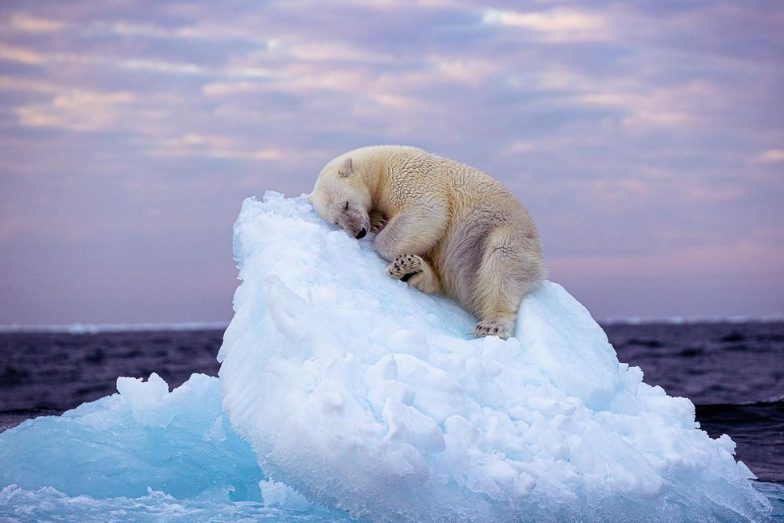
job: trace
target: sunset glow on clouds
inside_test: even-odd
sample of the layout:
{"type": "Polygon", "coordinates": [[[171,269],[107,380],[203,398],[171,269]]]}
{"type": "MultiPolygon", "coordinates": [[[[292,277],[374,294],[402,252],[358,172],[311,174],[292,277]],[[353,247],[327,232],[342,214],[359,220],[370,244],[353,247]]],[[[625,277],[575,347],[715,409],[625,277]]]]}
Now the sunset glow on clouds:
{"type": "Polygon", "coordinates": [[[552,278],[565,284],[599,317],[767,315],[784,313],[784,114],[780,97],[784,90],[784,11],[777,2],[618,2],[456,2],[433,0],[404,2],[75,2],[3,2],[0,12],[0,323],[29,323],[220,320],[229,318],[235,273],[231,258],[231,226],[243,198],[272,189],[294,196],[309,190],[320,167],[339,152],[373,143],[408,143],[477,166],[499,178],[527,204],[539,224],[552,278]]]}

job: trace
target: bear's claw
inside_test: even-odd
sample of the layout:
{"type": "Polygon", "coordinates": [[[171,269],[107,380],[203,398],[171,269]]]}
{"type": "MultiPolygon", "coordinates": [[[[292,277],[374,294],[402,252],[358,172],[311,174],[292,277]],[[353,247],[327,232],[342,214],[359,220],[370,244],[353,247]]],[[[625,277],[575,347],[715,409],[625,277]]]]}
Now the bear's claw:
{"type": "Polygon", "coordinates": [[[422,266],[424,262],[418,255],[400,255],[387,267],[387,271],[390,276],[405,282],[414,275],[423,271],[422,266]]]}
{"type": "Polygon", "coordinates": [[[376,234],[385,228],[388,222],[388,218],[382,213],[374,210],[370,212],[371,230],[372,233],[376,234]]]}
{"type": "Polygon", "coordinates": [[[498,336],[503,339],[508,339],[511,335],[511,326],[508,321],[500,320],[483,320],[478,323],[474,330],[474,334],[478,336],[498,336]]]}
{"type": "Polygon", "coordinates": [[[387,224],[387,220],[383,219],[379,219],[371,224],[371,232],[376,233],[377,233],[384,229],[384,228],[387,224]]]}

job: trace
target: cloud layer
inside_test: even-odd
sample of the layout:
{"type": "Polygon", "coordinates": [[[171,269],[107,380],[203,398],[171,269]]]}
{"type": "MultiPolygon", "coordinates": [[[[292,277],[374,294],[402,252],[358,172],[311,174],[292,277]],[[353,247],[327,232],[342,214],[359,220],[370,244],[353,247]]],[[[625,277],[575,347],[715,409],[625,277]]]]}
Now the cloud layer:
{"type": "Polygon", "coordinates": [[[532,211],[540,227],[552,277],[576,292],[598,317],[763,315],[784,313],[784,116],[779,94],[784,92],[784,11],[778,2],[660,2],[650,5],[608,2],[501,2],[494,4],[438,0],[399,2],[224,2],[217,4],[117,0],[105,2],[5,2],[0,13],[0,323],[217,320],[229,318],[234,275],[230,252],[231,225],[242,198],[272,189],[291,194],[309,191],[320,165],[344,150],[372,143],[409,143],[480,167],[506,183],[532,211]]]}

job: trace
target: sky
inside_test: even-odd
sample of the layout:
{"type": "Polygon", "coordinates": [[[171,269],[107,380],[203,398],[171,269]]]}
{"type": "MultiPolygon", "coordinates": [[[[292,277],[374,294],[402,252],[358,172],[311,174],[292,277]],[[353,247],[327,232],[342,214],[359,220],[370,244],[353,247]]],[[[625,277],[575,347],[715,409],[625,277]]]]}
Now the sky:
{"type": "Polygon", "coordinates": [[[532,2],[400,1],[160,2],[156,0],[51,1],[4,1],[0,5],[0,324],[36,324],[222,321],[230,319],[232,295],[238,283],[232,256],[232,226],[244,198],[274,190],[292,196],[309,192],[322,165],[341,152],[369,144],[408,144],[473,165],[496,177],[520,198],[539,226],[551,280],[560,282],[599,318],[721,317],[782,315],[784,306],[784,4],[778,1],[532,2]]]}

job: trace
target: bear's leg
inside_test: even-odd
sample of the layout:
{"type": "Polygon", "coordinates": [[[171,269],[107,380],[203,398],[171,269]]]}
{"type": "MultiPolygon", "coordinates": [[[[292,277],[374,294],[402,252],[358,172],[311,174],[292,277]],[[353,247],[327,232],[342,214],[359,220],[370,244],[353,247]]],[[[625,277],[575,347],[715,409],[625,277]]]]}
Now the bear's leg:
{"type": "Polygon", "coordinates": [[[482,261],[480,265],[474,287],[474,300],[480,321],[475,328],[475,334],[479,336],[496,335],[504,339],[513,335],[518,308],[523,297],[540,285],[544,275],[544,269],[538,254],[538,246],[535,241],[508,227],[500,227],[491,233],[485,245],[482,261]]]}
{"type": "Polygon", "coordinates": [[[386,224],[374,239],[374,247],[380,256],[389,261],[394,261],[399,255],[420,254],[428,253],[444,234],[448,218],[448,214],[444,206],[431,201],[427,206],[423,205],[412,205],[403,212],[389,218],[386,224]]]}
{"type": "Polygon", "coordinates": [[[434,269],[421,257],[417,255],[400,255],[388,266],[387,271],[392,277],[408,283],[423,292],[428,293],[437,293],[441,291],[441,284],[440,279],[434,269]]]}

